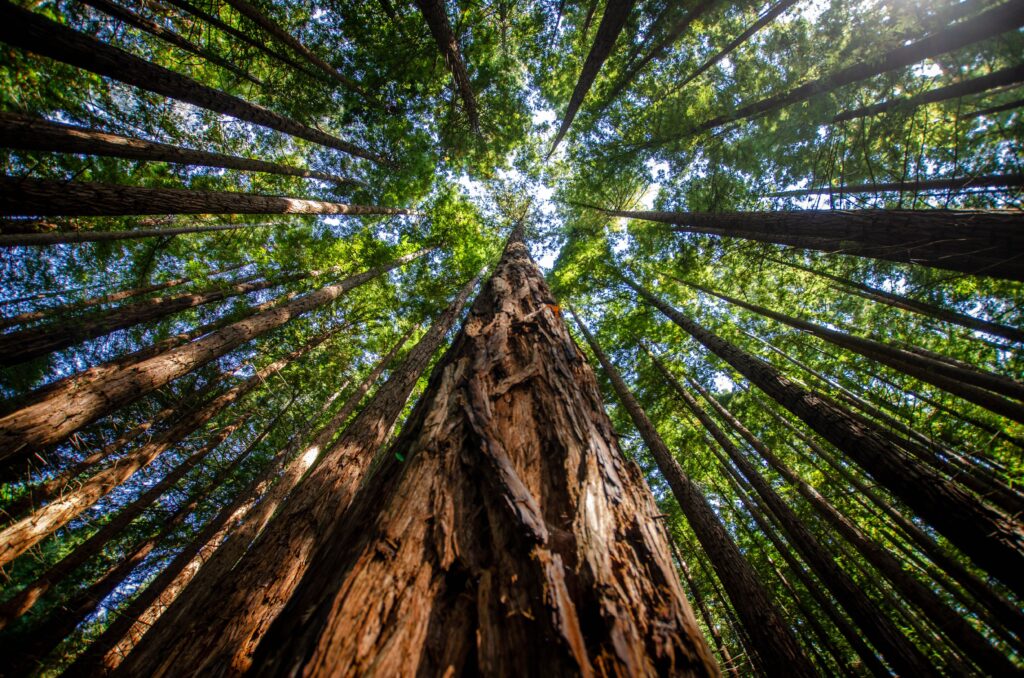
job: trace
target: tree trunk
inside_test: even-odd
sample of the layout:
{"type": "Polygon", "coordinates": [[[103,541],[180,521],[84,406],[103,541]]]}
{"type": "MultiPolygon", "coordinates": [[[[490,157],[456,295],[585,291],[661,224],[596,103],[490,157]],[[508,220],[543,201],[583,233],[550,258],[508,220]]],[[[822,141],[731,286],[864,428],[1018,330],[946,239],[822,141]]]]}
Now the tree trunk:
{"type": "Polygon", "coordinates": [[[604,13],[591,48],[574,89],[557,133],[548,154],[549,158],[567,133],[577,113],[603,65],[609,56],[619,35],[625,27],[630,12],[635,4],[635,0],[607,0],[604,13]]]}
{"type": "Polygon", "coordinates": [[[976,188],[1016,188],[1024,185],[1024,174],[1008,174],[1006,175],[992,175],[970,176],[947,179],[933,179],[850,185],[832,186],[782,191],[767,194],[768,197],[795,197],[826,194],[839,197],[849,194],[858,194],[896,192],[916,193],[934,191],[957,191],[976,188]]]}
{"type": "MultiPolygon", "coordinates": [[[[831,121],[836,123],[874,115],[895,110],[909,110],[925,104],[945,101],[975,94],[1002,87],[1016,85],[1024,81],[1024,65],[1018,65],[999,70],[984,76],[969,79],[950,85],[933,89],[908,97],[892,99],[838,114],[831,121]]],[[[1017,176],[1017,186],[1024,182],[1024,177],[1017,176]]],[[[967,186],[979,185],[972,182],[967,186]]],[[[838,192],[843,192],[844,188],[839,188],[838,192]]]]}
{"type": "MultiPolygon", "coordinates": [[[[688,383],[697,390],[727,424],[737,433],[774,469],[849,543],[869,562],[891,582],[898,593],[921,610],[946,636],[983,670],[992,675],[1011,675],[1015,670],[1014,666],[962,617],[960,611],[951,609],[935,592],[904,570],[902,565],[889,551],[863,533],[859,528],[791,469],[762,441],[749,430],[730,412],[707,392],[705,388],[692,378],[688,378],[688,383]]],[[[685,392],[683,388],[667,370],[662,371],[678,391],[685,392]]],[[[757,473],[744,457],[740,470],[746,475],[744,466],[757,473]]],[[[700,407],[693,401],[692,406],[700,407]]]]}
{"type": "MultiPolygon", "coordinates": [[[[214,667],[227,673],[242,673],[250,667],[251,654],[274,618],[278,615],[309,568],[316,545],[329,528],[341,520],[352,497],[379,448],[384,444],[418,379],[456,321],[479,279],[475,278],[461,290],[453,303],[445,310],[328,451],[321,452],[318,464],[283,502],[274,517],[234,568],[201,596],[192,597],[190,614],[163,618],[121,667],[122,675],[203,675],[214,667]]],[[[314,454],[309,451],[301,456],[312,461],[314,454]]]]}
{"type": "Polygon", "coordinates": [[[0,235],[0,247],[35,247],[62,244],[73,244],[87,242],[105,242],[154,237],[161,238],[185,234],[262,228],[278,226],[280,224],[211,224],[184,227],[135,229],[127,231],[108,231],[96,230],[0,235]]]}
{"type": "Polygon", "coordinates": [[[1003,104],[974,111],[963,116],[963,119],[971,119],[982,116],[991,115],[998,113],[1017,109],[1024,106],[1024,98],[1020,98],[1003,104]]]}
{"type": "Polygon", "coordinates": [[[739,673],[732,656],[727,647],[702,594],[696,582],[693,577],[689,567],[673,540],[670,544],[694,604],[700,613],[715,643],[716,648],[722,660],[721,665],[733,678],[739,678],[739,673]]]}
{"type": "Polygon", "coordinates": [[[782,614],[752,567],[742,554],[698,486],[687,476],[622,378],[584,324],[574,316],[577,324],[612,384],[620,401],[639,432],[711,562],[752,642],[752,647],[759,657],[766,672],[771,675],[783,672],[789,676],[813,676],[816,672],[792,633],[782,614]]]}
{"type": "Polygon", "coordinates": [[[83,426],[163,386],[173,380],[284,324],[293,319],[336,300],[350,290],[431,251],[427,248],[403,256],[382,265],[237,321],[187,344],[124,367],[115,362],[89,370],[83,377],[62,383],[59,388],[43,389],[45,397],[37,398],[17,411],[0,418],[0,459],[19,453],[24,454],[61,441],[83,426]]]}
{"type": "Polygon", "coordinates": [[[903,449],[871,428],[863,426],[846,411],[829,403],[813,392],[803,389],[782,375],[773,367],[724,340],[672,308],[629,279],[623,278],[624,282],[672,321],[756,385],[855,461],[877,481],[899,497],[982,568],[998,578],[1019,596],[1024,596],[1024,581],[1018,575],[1024,568],[1024,531],[1018,522],[982,504],[964,490],[914,459],[903,449]]]}
{"type": "Polygon", "coordinates": [[[43,216],[73,215],[78,216],[105,216],[159,214],[309,214],[354,215],[419,215],[416,211],[399,208],[368,206],[245,193],[183,189],[152,188],[92,182],[70,182],[58,180],[0,177],[0,214],[43,216]]]}
{"type": "Polygon", "coordinates": [[[453,31],[448,18],[445,0],[415,0],[418,6],[450,71],[451,71],[464,106],[472,130],[479,135],[480,131],[479,109],[465,63],[462,57],[457,38],[453,31]]]}
{"type": "Polygon", "coordinates": [[[472,674],[513,675],[645,675],[718,676],[718,669],[702,638],[672,566],[666,535],[638,467],[624,460],[603,409],[594,376],[558,314],[556,304],[516,227],[496,268],[399,437],[358,494],[345,518],[328,532],[310,570],[260,646],[252,666],[258,675],[296,673],[410,675],[472,674]],[[394,582],[382,598],[380,581],[394,582]]]}
{"type": "Polygon", "coordinates": [[[774,490],[690,394],[652,353],[652,360],[686,406],[729,458],[782,526],[789,541],[799,552],[853,620],[894,669],[904,675],[929,675],[935,671],[930,662],[900,631],[864,593],[858,585],[839,565],[834,557],[809,530],[790,507],[774,490]]]}
{"type": "Polygon", "coordinates": [[[193,43],[173,31],[143,17],[128,9],[108,0],[80,0],[85,4],[113,18],[159,38],[172,45],[184,51],[200,57],[258,86],[264,86],[264,83],[226,59],[211,51],[193,43]]]}
{"type": "Polygon", "coordinates": [[[14,113],[0,112],[0,145],[7,148],[64,153],[77,153],[158,162],[214,167],[315,179],[341,185],[358,184],[358,181],[326,173],[259,160],[188,148],[118,135],[84,127],[60,123],[14,113]]]}
{"type": "Polygon", "coordinates": [[[603,210],[607,215],[672,224],[681,232],[705,233],[906,263],[912,263],[944,269],[1024,281],[1024,255],[1016,254],[1024,251],[1024,214],[1013,210],[831,210],[812,210],[726,213],[642,212],[603,210]]]}
{"type": "Polygon", "coordinates": [[[174,99],[300,138],[384,165],[391,165],[390,160],[316,129],[306,126],[260,106],[206,86],[192,79],[147,61],[4,0],[0,5],[0,40],[19,48],[174,99]]]}

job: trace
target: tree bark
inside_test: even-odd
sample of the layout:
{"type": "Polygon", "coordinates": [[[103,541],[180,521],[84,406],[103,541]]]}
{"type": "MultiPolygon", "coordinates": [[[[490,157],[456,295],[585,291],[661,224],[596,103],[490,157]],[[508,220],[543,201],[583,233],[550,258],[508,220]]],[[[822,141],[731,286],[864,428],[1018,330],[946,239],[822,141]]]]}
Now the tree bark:
{"type": "Polygon", "coordinates": [[[1024,175],[1018,174],[994,175],[970,176],[948,179],[931,179],[881,183],[847,185],[780,191],[767,194],[768,197],[795,197],[825,194],[840,197],[847,194],[858,194],[896,192],[916,193],[934,191],[956,191],[977,188],[988,188],[995,187],[1016,188],[1024,185],[1024,175]]]}
{"type": "Polygon", "coordinates": [[[296,673],[353,674],[369,670],[384,675],[485,673],[495,675],[719,675],[673,570],[666,535],[638,467],[623,459],[602,406],[594,375],[568,333],[539,269],[532,262],[517,226],[490,281],[478,297],[459,335],[433,372],[427,388],[401,434],[357,496],[345,519],[328,532],[309,572],[259,648],[253,667],[257,675],[296,673]],[[382,600],[379,581],[395,582],[382,600]]]}
{"type": "Polygon", "coordinates": [[[341,185],[357,184],[361,182],[331,174],[260,160],[192,149],[113,134],[80,126],[59,123],[14,113],[0,112],[0,146],[26,150],[95,155],[149,161],[223,168],[315,179],[341,185]]]}
{"type": "Polygon", "coordinates": [[[700,613],[715,643],[716,648],[722,661],[720,666],[728,672],[734,678],[740,678],[738,671],[732,656],[728,649],[703,596],[696,582],[693,577],[690,569],[674,541],[670,541],[670,544],[694,604],[700,613]]]}
{"type": "Polygon", "coordinates": [[[472,130],[479,135],[480,131],[479,109],[465,63],[462,57],[458,42],[448,19],[445,0],[415,0],[449,69],[452,73],[456,86],[459,91],[472,130]]]}
{"type": "Polygon", "coordinates": [[[174,99],[300,138],[387,166],[393,164],[386,158],[314,128],[301,124],[260,106],[206,86],[192,79],[147,61],[4,0],[0,5],[0,40],[19,48],[174,99]]]}
{"type": "Polygon", "coordinates": [[[816,675],[815,670],[791,631],[783,615],[750,564],[743,556],[699,487],[686,475],[627,385],[584,324],[574,316],[577,324],[612,384],[617,395],[650,451],[699,541],[707,554],[737,613],[766,672],[770,675],[783,672],[787,675],[802,676],[816,675]]]}
{"type": "Polygon", "coordinates": [[[680,232],[705,233],[906,263],[1024,281],[1024,246],[1024,213],[1013,210],[813,210],[727,213],[641,212],[603,210],[607,215],[671,224],[680,232]]]}
{"type": "Polygon", "coordinates": [[[635,4],[635,0],[608,0],[595,38],[574,89],[557,133],[548,154],[549,158],[567,133],[578,111],[604,63],[609,56],[619,35],[625,27],[628,16],[635,4]]]}
{"type": "MultiPolygon", "coordinates": [[[[121,667],[122,675],[203,675],[214,669],[236,675],[250,669],[252,652],[310,567],[317,543],[344,515],[354,493],[379,448],[387,441],[390,432],[419,378],[456,320],[479,279],[475,278],[461,290],[453,303],[445,310],[331,447],[321,453],[318,464],[283,502],[273,519],[231,571],[191,601],[190,613],[163,618],[121,667]]],[[[312,447],[302,457],[313,459],[312,447]]]]}
{"type": "Polygon", "coordinates": [[[855,461],[877,481],[891,491],[946,537],[980,567],[999,579],[1019,596],[1024,596],[1024,581],[1018,575],[1024,567],[1024,530],[1018,522],[982,504],[964,490],[911,457],[908,452],[874,430],[859,423],[846,411],[822,399],[818,394],[801,388],[763,361],[722,339],[653,296],[650,292],[624,277],[625,283],[676,324],[855,461]]]}
{"type": "Polygon", "coordinates": [[[0,459],[26,453],[59,442],[83,426],[163,386],[173,380],[284,324],[293,319],[336,300],[350,290],[431,251],[427,248],[400,257],[389,262],[237,321],[188,343],[124,367],[115,362],[90,370],[86,374],[51,389],[41,389],[42,395],[20,409],[0,418],[0,459]]]}
{"type": "Polygon", "coordinates": [[[354,215],[419,215],[409,209],[358,205],[236,192],[210,191],[140,187],[92,182],[70,182],[58,180],[0,177],[0,214],[43,216],[105,216],[159,214],[309,214],[354,215]]]}

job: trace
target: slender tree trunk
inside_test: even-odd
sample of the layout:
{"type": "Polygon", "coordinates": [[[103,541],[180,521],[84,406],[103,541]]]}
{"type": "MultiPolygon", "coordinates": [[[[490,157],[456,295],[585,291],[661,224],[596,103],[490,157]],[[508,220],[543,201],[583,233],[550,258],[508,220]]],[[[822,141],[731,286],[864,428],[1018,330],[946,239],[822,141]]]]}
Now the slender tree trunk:
{"type": "Polygon", "coordinates": [[[63,244],[74,244],[86,242],[104,242],[155,237],[160,238],[186,234],[262,228],[279,226],[281,224],[246,224],[212,224],[183,227],[135,229],[127,231],[100,231],[96,230],[0,235],[0,247],[36,247],[63,244]]]}
{"type": "Polygon", "coordinates": [[[782,191],[767,194],[768,197],[795,197],[824,194],[840,197],[849,194],[862,194],[892,192],[916,193],[934,191],[956,191],[980,188],[1015,188],[1024,185],[1024,175],[1016,174],[994,175],[969,176],[949,179],[932,179],[833,186],[782,191]]]}
{"type": "MultiPolygon", "coordinates": [[[[342,519],[354,493],[379,448],[387,441],[389,433],[419,378],[456,320],[479,279],[473,278],[452,302],[330,448],[320,453],[320,461],[284,501],[269,524],[227,575],[190,601],[189,613],[163,618],[120,668],[123,675],[204,675],[215,668],[234,675],[250,668],[252,652],[307,572],[317,544],[330,527],[342,519]]],[[[311,461],[316,457],[312,447],[303,456],[311,461]]]]}
{"type": "MultiPolygon", "coordinates": [[[[975,94],[1002,87],[1020,84],[1024,79],[1024,65],[1018,65],[999,70],[984,76],[969,79],[950,85],[929,90],[913,96],[889,100],[837,114],[831,122],[836,123],[864,117],[868,117],[895,110],[909,110],[925,104],[945,101],[975,94]]],[[[1017,176],[1017,185],[1024,183],[1024,177],[1017,176]]],[[[970,188],[979,184],[967,183],[970,188]]],[[[838,192],[845,192],[841,187],[838,192]]]]}
{"type": "Polygon", "coordinates": [[[964,119],[971,119],[982,116],[987,116],[1006,111],[1014,110],[1024,106],[1024,98],[1020,98],[1003,104],[986,108],[971,112],[963,116],[964,119]]]}
{"type": "Polygon", "coordinates": [[[1024,214],[1011,210],[869,210],[848,211],[832,210],[812,210],[726,213],[646,212],[603,210],[607,215],[671,224],[680,232],[705,233],[893,261],[918,264],[979,275],[986,275],[1024,281],[1024,255],[1016,253],[1024,252],[1024,214]]]}
{"type": "Polygon", "coordinates": [[[237,321],[191,342],[124,367],[114,362],[89,371],[85,377],[62,383],[59,388],[43,389],[45,397],[36,398],[20,409],[0,418],[0,458],[26,453],[61,441],[83,426],[163,386],[173,380],[286,323],[290,320],[336,300],[350,290],[431,251],[427,248],[401,257],[341,281],[237,321]]]}
{"type": "Polygon", "coordinates": [[[577,324],[612,384],[620,401],[640,433],[687,519],[710,560],[752,642],[753,649],[760,658],[766,672],[771,676],[782,671],[787,675],[816,675],[813,667],[793,635],[781,612],[749,563],[743,556],[698,486],[687,476],[670,451],[623,379],[582,322],[574,316],[577,324]]]}
{"type": "Polygon", "coordinates": [[[0,145],[8,148],[65,153],[76,153],[150,161],[223,168],[315,179],[341,185],[357,184],[361,182],[331,174],[259,160],[188,148],[118,135],[84,127],[60,123],[14,113],[0,112],[0,145]]]}
{"type": "Polygon", "coordinates": [[[552,155],[568,131],[604,63],[610,55],[617,39],[625,26],[636,0],[607,0],[604,13],[593,43],[582,68],[559,128],[547,157],[552,155]]]}
{"type": "Polygon", "coordinates": [[[264,83],[226,59],[211,51],[193,43],[171,30],[155,22],[149,20],[126,8],[108,0],[80,0],[85,4],[113,18],[159,38],[172,45],[184,51],[200,57],[256,85],[263,86],[264,83]]]}
{"type": "Polygon", "coordinates": [[[158,214],[320,214],[343,215],[418,215],[416,211],[399,208],[368,206],[245,193],[183,189],[150,188],[91,182],[69,182],[56,180],[0,177],[0,214],[44,216],[66,215],[101,216],[158,214]]]}
{"type": "MultiPolygon", "coordinates": [[[[688,377],[688,383],[699,392],[725,422],[737,433],[811,505],[837,532],[894,585],[895,589],[907,600],[918,607],[947,637],[984,671],[993,675],[1011,675],[1015,670],[1014,666],[962,617],[960,612],[952,609],[932,590],[903,569],[903,565],[877,542],[871,539],[817,491],[802,479],[777,456],[775,452],[743,425],[738,419],[715,399],[694,379],[688,377]]],[[[686,390],[663,368],[666,378],[681,393],[686,390]]],[[[756,473],[753,466],[742,457],[741,471],[745,476],[744,466],[756,473]]],[[[688,393],[690,406],[700,408],[688,393]]]]}
{"type": "Polygon", "coordinates": [[[457,39],[449,22],[445,0],[416,0],[416,5],[420,10],[449,69],[452,73],[456,86],[459,91],[472,130],[479,135],[480,131],[479,109],[466,66],[461,53],[457,39]]]}
{"type": "Polygon", "coordinates": [[[716,649],[722,661],[720,666],[734,678],[739,678],[739,673],[732,656],[728,649],[702,594],[696,582],[693,577],[689,567],[679,550],[674,540],[670,544],[689,591],[690,597],[700,613],[715,643],[716,649]]]}
{"type": "Polygon", "coordinates": [[[896,495],[986,571],[998,578],[1019,596],[1024,595],[1024,581],[1018,576],[1024,567],[1024,533],[1019,522],[985,506],[961,488],[912,458],[908,452],[874,430],[859,423],[846,411],[829,403],[813,392],[803,389],[782,375],[773,367],[724,340],[672,308],[629,279],[623,278],[626,284],[685,331],[726,362],[864,468],[874,479],[896,495]]]}
{"type": "Polygon", "coordinates": [[[260,106],[206,86],[192,79],[147,61],[4,0],[0,5],[0,40],[19,48],[174,99],[300,138],[384,165],[391,165],[390,160],[326,133],[294,121],[260,106]]]}
{"type": "Polygon", "coordinates": [[[486,673],[496,675],[643,675],[718,676],[718,670],[704,642],[672,566],[665,530],[656,520],[657,509],[637,466],[622,458],[591,371],[555,310],[556,305],[516,226],[501,259],[449,351],[434,370],[427,389],[395,444],[382,455],[379,467],[358,494],[345,519],[328,532],[310,570],[260,646],[252,666],[258,675],[308,672],[340,675],[370,670],[385,675],[486,673]],[[395,582],[383,600],[379,581],[395,582]]]}

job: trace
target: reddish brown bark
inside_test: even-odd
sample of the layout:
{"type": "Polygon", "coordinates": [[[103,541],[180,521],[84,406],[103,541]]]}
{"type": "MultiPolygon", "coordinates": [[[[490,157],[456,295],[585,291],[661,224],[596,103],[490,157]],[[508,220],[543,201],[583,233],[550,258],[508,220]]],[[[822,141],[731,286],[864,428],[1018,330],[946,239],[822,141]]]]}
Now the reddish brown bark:
{"type": "Polygon", "coordinates": [[[471,127],[475,133],[480,134],[479,109],[466,66],[461,53],[457,39],[449,22],[445,0],[415,0],[454,79],[465,109],[471,127]]]}
{"type": "Polygon", "coordinates": [[[454,302],[441,315],[331,447],[321,453],[319,462],[282,504],[274,518],[230,573],[210,588],[209,595],[195,597],[190,614],[161,620],[120,668],[127,675],[202,675],[213,667],[231,674],[249,669],[253,650],[309,568],[317,544],[330,527],[340,521],[377,450],[385,443],[417,380],[457,319],[476,284],[476,278],[462,289],[454,302]]]}
{"type": "Polygon", "coordinates": [[[0,418],[0,459],[26,453],[61,441],[81,427],[258,337],[312,310],[332,302],[354,288],[431,251],[427,248],[405,255],[385,264],[239,320],[189,343],[124,367],[114,362],[89,371],[85,376],[51,389],[43,389],[43,394],[18,410],[0,418]]]}
{"type": "Polygon", "coordinates": [[[427,389],[395,444],[381,457],[379,467],[362,488],[345,518],[329,531],[305,579],[260,646],[252,668],[258,675],[295,673],[409,675],[655,675],[709,676],[718,673],[673,571],[666,536],[639,468],[623,459],[600,399],[595,378],[555,310],[556,304],[516,229],[492,278],[479,295],[461,332],[433,372],[427,389]],[[379,582],[393,582],[382,597],[379,582]]]}

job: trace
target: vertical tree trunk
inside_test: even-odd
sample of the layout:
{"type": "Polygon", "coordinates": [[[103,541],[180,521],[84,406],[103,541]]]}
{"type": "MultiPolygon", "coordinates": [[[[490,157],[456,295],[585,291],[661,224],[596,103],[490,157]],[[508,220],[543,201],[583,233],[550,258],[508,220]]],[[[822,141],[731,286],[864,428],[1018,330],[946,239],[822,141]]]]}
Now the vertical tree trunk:
{"type": "Polygon", "coordinates": [[[765,670],[770,674],[781,672],[794,676],[815,675],[815,671],[756,572],[742,554],[698,486],[689,478],[675,459],[629,388],[584,324],[574,316],[577,324],[612,384],[621,403],[628,413],[667,482],[695,534],[707,554],[737,613],[765,670]]]}
{"type": "Polygon", "coordinates": [[[982,568],[998,578],[1019,596],[1024,596],[1024,580],[1018,575],[1024,568],[1024,531],[1019,522],[983,505],[969,494],[934,471],[914,460],[905,450],[854,419],[848,412],[825,401],[813,392],[803,389],[782,375],[773,367],[722,339],[653,296],[650,291],[623,277],[627,285],[681,328],[730,365],[864,468],[873,478],[903,500],[982,568]]]}
{"type": "Polygon", "coordinates": [[[464,105],[471,128],[476,134],[480,135],[479,109],[465,63],[462,57],[457,38],[453,31],[448,18],[445,0],[415,0],[454,79],[464,105]]]}
{"type": "Polygon", "coordinates": [[[672,568],[665,530],[656,522],[656,507],[637,467],[623,459],[602,406],[594,375],[568,333],[539,269],[532,262],[517,226],[492,277],[478,297],[461,332],[434,371],[427,388],[401,434],[357,496],[345,518],[326,533],[312,567],[262,643],[252,668],[259,676],[307,672],[339,675],[372,671],[382,675],[486,673],[496,675],[719,675],[672,568]],[[383,598],[379,581],[392,582],[383,598]]]}
{"type": "Polygon", "coordinates": [[[290,320],[334,301],[350,290],[431,251],[427,248],[400,257],[387,263],[235,322],[189,343],[124,367],[115,362],[90,371],[86,379],[69,382],[51,390],[43,389],[44,395],[18,410],[0,418],[0,459],[29,452],[61,441],[81,427],[204,365],[249,341],[283,325],[290,320]]]}
{"type": "Polygon", "coordinates": [[[715,643],[716,648],[722,660],[721,667],[729,673],[734,678],[739,678],[739,673],[732,656],[728,649],[703,596],[696,582],[693,577],[689,567],[679,550],[674,540],[670,543],[693,603],[697,608],[715,643]]]}
{"type": "MultiPolygon", "coordinates": [[[[202,675],[214,667],[232,674],[249,669],[253,650],[309,568],[317,544],[330,527],[340,521],[376,452],[384,443],[419,378],[456,320],[478,280],[473,278],[452,302],[330,448],[320,454],[319,463],[284,501],[272,520],[233,569],[204,595],[193,598],[190,616],[160,621],[120,668],[124,675],[202,675]]],[[[307,450],[311,462],[315,455],[307,450]]]]}

